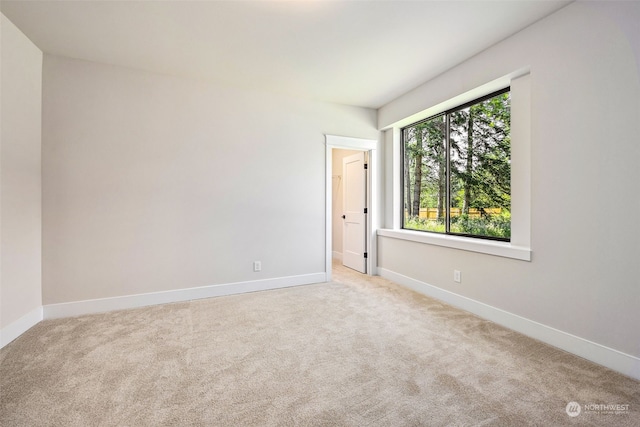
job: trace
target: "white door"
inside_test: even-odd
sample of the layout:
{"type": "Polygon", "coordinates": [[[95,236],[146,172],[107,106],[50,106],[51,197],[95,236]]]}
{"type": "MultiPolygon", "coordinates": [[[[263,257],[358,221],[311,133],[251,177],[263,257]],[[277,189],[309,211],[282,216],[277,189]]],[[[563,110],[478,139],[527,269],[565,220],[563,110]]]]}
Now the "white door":
{"type": "Polygon", "coordinates": [[[366,195],[367,172],[365,160],[365,151],[343,158],[343,230],[343,265],[366,274],[366,208],[367,204],[366,195]]]}

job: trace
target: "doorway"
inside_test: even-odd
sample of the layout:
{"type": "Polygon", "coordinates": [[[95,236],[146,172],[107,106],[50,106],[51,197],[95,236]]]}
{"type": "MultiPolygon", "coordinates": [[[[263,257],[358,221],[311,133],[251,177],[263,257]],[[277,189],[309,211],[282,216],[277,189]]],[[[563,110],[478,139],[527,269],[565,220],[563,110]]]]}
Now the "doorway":
{"type": "MultiPolygon", "coordinates": [[[[332,259],[337,258],[341,264],[346,261],[349,267],[370,275],[376,274],[375,255],[376,257],[375,231],[377,227],[377,185],[376,166],[377,141],[375,140],[326,135],[326,245],[326,269],[327,281],[331,281],[332,259]],[[350,254],[345,257],[344,242],[345,232],[344,221],[353,222],[354,217],[347,214],[342,198],[344,194],[344,184],[350,180],[345,175],[343,168],[343,159],[354,155],[363,157],[363,162],[357,167],[353,161],[349,162],[354,170],[367,163],[366,175],[363,174],[363,190],[361,195],[365,202],[356,201],[356,205],[363,204],[363,208],[354,209],[354,213],[358,210],[362,209],[362,219],[364,223],[362,240],[357,236],[350,239],[364,242],[360,248],[350,248],[350,254]],[[354,260],[361,268],[353,268],[354,260]],[[351,257],[351,262],[345,259],[351,257]]],[[[356,183],[355,187],[360,188],[360,184],[356,183]]]]}

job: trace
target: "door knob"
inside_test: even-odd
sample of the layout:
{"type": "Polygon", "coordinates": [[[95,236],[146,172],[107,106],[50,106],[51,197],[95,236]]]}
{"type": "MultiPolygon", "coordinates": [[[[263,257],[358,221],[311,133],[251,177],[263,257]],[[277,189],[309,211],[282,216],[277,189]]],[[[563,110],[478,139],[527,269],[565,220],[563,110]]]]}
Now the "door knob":
{"type": "Polygon", "coordinates": [[[345,219],[346,219],[346,215],[342,215],[342,218],[345,219]]]}

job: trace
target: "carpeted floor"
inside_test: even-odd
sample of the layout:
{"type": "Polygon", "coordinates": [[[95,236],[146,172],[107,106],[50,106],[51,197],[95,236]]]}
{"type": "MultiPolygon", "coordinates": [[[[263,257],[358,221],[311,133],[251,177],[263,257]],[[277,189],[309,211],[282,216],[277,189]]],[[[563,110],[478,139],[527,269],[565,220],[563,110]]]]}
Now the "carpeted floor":
{"type": "Polygon", "coordinates": [[[0,426],[451,426],[485,426],[640,425],[640,382],[631,379],[401,287],[379,277],[369,278],[337,265],[333,267],[335,282],[42,322],[0,351],[0,426]],[[570,418],[565,409],[572,400],[581,404],[582,413],[570,418]],[[622,405],[611,413],[595,410],[597,405],[622,405]]]}

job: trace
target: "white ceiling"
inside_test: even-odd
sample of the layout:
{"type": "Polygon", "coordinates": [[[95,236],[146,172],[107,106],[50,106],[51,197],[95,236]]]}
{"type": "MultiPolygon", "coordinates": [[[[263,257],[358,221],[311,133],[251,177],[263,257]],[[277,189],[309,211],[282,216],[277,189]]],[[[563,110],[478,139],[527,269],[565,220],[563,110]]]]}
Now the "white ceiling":
{"type": "Polygon", "coordinates": [[[3,13],[46,53],[175,75],[193,77],[223,84],[331,102],[376,108],[566,5],[568,1],[481,1],[267,1],[3,1],[0,6],[3,13]]]}

